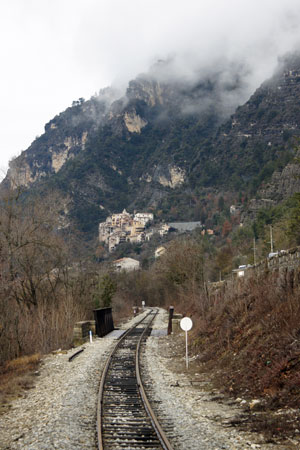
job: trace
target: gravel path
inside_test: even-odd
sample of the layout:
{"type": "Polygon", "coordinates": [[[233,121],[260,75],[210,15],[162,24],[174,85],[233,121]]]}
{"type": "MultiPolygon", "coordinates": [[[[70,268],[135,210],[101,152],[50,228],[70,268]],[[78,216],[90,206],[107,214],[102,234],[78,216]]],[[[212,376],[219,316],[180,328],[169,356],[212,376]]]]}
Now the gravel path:
{"type": "MultiPolygon", "coordinates": [[[[59,449],[63,450],[80,449],[96,449],[96,410],[98,387],[101,373],[108,355],[115,343],[115,337],[106,337],[84,345],[86,350],[71,362],[67,359],[74,353],[74,349],[67,352],[48,355],[43,359],[36,381],[35,387],[25,392],[24,396],[14,401],[9,411],[0,417],[0,449],[21,449],[26,450],[59,449]]],[[[213,401],[211,392],[207,391],[207,381],[203,380],[196,385],[192,385],[184,369],[184,357],[179,360],[174,357],[173,348],[174,336],[162,336],[148,338],[143,361],[146,369],[152,378],[150,388],[161,415],[167,419],[167,423],[173,428],[170,432],[175,450],[222,450],[247,450],[252,449],[273,450],[275,447],[263,443],[262,436],[243,433],[234,428],[228,428],[228,421],[238,413],[238,407],[213,401]]],[[[161,310],[153,325],[157,330],[167,328],[167,314],[161,310]]],[[[127,328],[141,317],[137,317],[128,322],[123,328],[127,328]]],[[[276,446],[277,450],[285,450],[297,447],[276,446]]],[[[200,374],[195,374],[196,378],[200,378],[200,374]]]]}

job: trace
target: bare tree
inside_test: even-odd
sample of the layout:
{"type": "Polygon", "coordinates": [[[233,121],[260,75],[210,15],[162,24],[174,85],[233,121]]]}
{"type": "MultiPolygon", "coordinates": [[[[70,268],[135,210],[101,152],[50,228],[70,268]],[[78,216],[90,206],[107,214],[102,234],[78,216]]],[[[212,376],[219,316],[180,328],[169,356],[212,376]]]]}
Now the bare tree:
{"type": "Polygon", "coordinates": [[[35,351],[46,351],[58,345],[67,345],[72,337],[72,329],[75,321],[83,317],[85,309],[82,294],[83,290],[88,295],[90,281],[85,270],[79,265],[72,264],[70,260],[70,253],[65,241],[59,232],[63,202],[60,196],[54,193],[47,197],[26,199],[20,188],[5,191],[0,200],[0,334],[1,338],[0,351],[0,356],[2,360],[35,351]]]}

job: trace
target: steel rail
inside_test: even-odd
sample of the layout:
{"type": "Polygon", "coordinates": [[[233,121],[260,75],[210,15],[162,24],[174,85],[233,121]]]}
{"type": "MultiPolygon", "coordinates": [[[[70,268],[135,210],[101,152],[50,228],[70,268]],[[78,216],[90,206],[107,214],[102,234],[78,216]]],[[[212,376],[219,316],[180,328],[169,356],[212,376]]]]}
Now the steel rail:
{"type": "Polygon", "coordinates": [[[138,342],[136,352],[136,373],[137,381],[141,397],[145,408],[151,420],[152,425],[155,430],[158,437],[162,445],[165,450],[174,450],[168,439],[166,435],[161,427],[153,410],[150,404],[144,389],[141,377],[139,364],[140,360],[140,350],[141,344],[146,333],[149,327],[154,319],[156,315],[155,315],[152,320],[144,330],[138,342]]]}
{"type": "Polygon", "coordinates": [[[107,373],[113,356],[125,338],[140,324],[152,313],[151,309],[148,314],[147,314],[139,321],[133,326],[126,331],[119,340],[108,357],[102,373],[99,390],[98,394],[97,409],[97,428],[98,446],[98,450],[104,450],[103,442],[102,429],[102,408],[103,400],[104,386],[107,373]]]}

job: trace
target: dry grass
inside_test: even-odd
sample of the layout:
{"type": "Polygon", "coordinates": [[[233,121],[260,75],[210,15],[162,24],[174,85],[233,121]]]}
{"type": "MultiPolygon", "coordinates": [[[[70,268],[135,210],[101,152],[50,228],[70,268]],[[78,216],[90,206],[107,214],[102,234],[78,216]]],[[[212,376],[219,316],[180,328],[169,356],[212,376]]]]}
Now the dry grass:
{"type": "Polygon", "coordinates": [[[0,368],[0,414],[5,412],[9,406],[10,401],[21,396],[24,391],[31,388],[34,382],[34,376],[40,364],[40,354],[33,354],[35,355],[21,357],[8,362],[0,368]]]}
{"type": "Polygon", "coordinates": [[[22,373],[31,369],[33,369],[39,364],[41,356],[40,354],[33,354],[35,355],[25,356],[21,357],[8,362],[5,364],[1,371],[3,373],[22,373]]]}
{"type": "Polygon", "coordinates": [[[299,287],[295,286],[291,289],[282,288],[279,282],[279,278],[265,275],[258,279],[252,279],[241,284],[237,290],[230,286],[223,293],[222,301],[216,302],[211,297],[211,303],[204,316],[199,316],[198,327],[194,330],[195,342],[195,351],[201,350],[202,359],[211,369],[216,368],[222,370],[222,384],[225,376],[227,389],[240,395],[244,390],[252,395],[264,395],[274,406],[281,406],[287,402],[291,406],[296,406],[300,400],[300,379],[299,375],[300,361],[299,318],[300,314],[299,287]]]}
{"type": "Polygon", "coordinates": [[[290,438],[292,439],[295,435],[298,435],[298,431],[300,415],[297,411],[283,411],[278,414],[267,411],[257,413],[250,415],[249,420],[244,428],[253,432],[263,433],[267,443],[275,443],[279,441],[284,437],[285,439],[290,438]]]}

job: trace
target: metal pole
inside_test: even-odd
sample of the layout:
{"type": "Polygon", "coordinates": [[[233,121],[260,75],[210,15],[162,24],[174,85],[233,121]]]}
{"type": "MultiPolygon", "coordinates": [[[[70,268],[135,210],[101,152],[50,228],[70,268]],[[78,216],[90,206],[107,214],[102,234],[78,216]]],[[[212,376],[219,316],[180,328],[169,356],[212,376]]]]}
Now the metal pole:
{"type": "Polygon", "coordinates": [[[188,370],[188,336],[187,331],[185,331],[186,337],[186,367],[188,370]]]}

